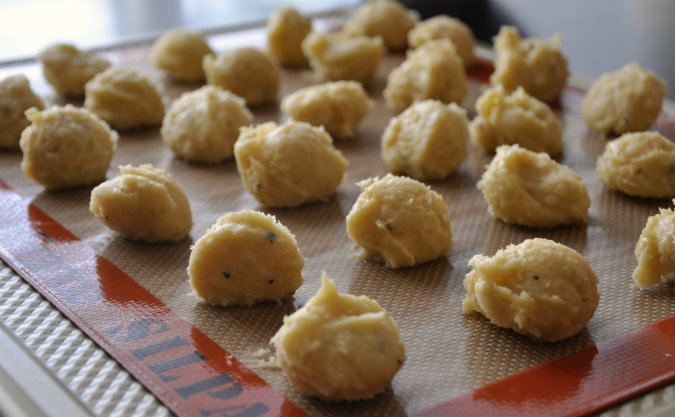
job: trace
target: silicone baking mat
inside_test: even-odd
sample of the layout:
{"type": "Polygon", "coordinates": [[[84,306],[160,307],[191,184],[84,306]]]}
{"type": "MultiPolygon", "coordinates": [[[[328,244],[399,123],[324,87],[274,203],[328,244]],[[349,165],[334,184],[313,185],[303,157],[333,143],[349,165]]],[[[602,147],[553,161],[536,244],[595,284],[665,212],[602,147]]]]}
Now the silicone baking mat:
{"type": "MultiPolygon", "coordinates": [[[[475,414],[583,415],[672,380],[675,376],[673,321],[674,285],[640,291],[632,287],[630,276],[635,263],[632,251],[647,218],[670,201],[634,199],[604,188],[595,175],[595,161],[608,139],[588,131],[579,112],[583,90],[568,87],[554,108],[564,127],[565,148],[560,161],[582,175],[592,200],[588,225],[539,230],[505,224],[492,218],[476,184],[491,155],[472,147],[458,171],[447,179],[428,184],[445,198],[451,217],[455,250],[441,259],[411,268],[392,271],[377,263],[361,260],[346,232],[344,219],[359,193],[356,181],[388,172],[379,157],[379,136],[394,113],[385,108],[381,95],[389,72],[405,58],[400,54],[386,56],[369,91],[374,107],[358,128],[355,139],[335,143],[349,162],[346,178],[330,201],[289,209],[261,208],[243,187],[233,160],[215,165],[195,165],[176,159],[161,141],[158,128],[121,132],[118,150],[107,177],[118,175],[117,165],[150,163],[171,173],[184,188],[191,204],[195,222],[189,240],[168,244],[152,244],[129,241],[102,226],[87,210],[91,186],[48,193],[21,174],[19,152],[0,153],[0,253],[5,261],[177,415],[367,415],[414,415],[475,414]],[[328,403],[300,395],[277,368],[267,366],[258,354],[282,323],[283,318],[305,303],[319,288],[321,271],[326,271],[342,292],[367,295],[379,302],[397,322],[407,350],[407,362],[392,382],[391,389],[372,400],[347,403],[328,403]],[[555,344],[544,344],[496,327],[478,315],[462,315],[463,277],[469,271],[468,260],[477,253],[491,255],[504,246],[533,237],[545,237],[565,244],[584,254],[600,279],[600,307],[586,328],[577,336],[555,344]],[[246,208],[256,209],[273,214],[294,233],[306,262],[303,272],[305,283],[290,300],[247,307],[224,308],[205,305],[191,294],[186,269],[191,245],[221,214],[246,208]]],[[[115,65],[142,69],[161,85],[168,102],[200,86],[178,84],[150,66],[147,60],[150,45],[140,44],[105,52],[115,65]]],[[[216,52],[242,45],[263,46],[264,30],[258,28],[208,37],[216,52]]],[[[48,104],[65,104],[43,81],[36,63],[0,69],[0,76],[23,72],[48,104]]],[[[463,105],[473,118],[473,107],[493,67],[481,59],[469,69],[470,91],[463,105]]],[[[306,70],[283,70],[281,97],[313,82],[306,70]]],[[[284,121],[277,104],[252,108],[256,122],[284,121]]],[[[664,113],[653,128],[673,140],[675,136],[675,118],[664,113]]]]}

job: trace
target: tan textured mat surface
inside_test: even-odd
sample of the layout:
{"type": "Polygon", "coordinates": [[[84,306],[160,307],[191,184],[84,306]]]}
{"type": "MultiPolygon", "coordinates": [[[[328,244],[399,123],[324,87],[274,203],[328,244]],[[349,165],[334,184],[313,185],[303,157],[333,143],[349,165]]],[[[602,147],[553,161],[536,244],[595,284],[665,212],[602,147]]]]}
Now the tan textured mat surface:
{"type": "MultiPolygon", "coordinates": [[[[674,314],[675,288],[672,284],[644,292],[632,288],[630,275],[635,265],[633,249],[647,218],[670,203],[666,200],[644,200],[631,198],[604,188],[595,175],[595,162],[607,139],[589,133],[578,111],[582,96],[580,91],[567,89],[556,112],[564,126],[565,150],[560,160],[583,176],[592,200],[588,225],[539,230],[508,225],[492,218],[475,184],[492,156],[470,146],[468,156],[455,175],[429,185],[443,196],[450,211],[455,247],[446,257],[420,266],[393,271],[377,263],[360,260],[345,228],[345,217],[360,191],[354,182],[372,176],[383,176],[387,171],[379,156],[379,138],[392,113],[384,108],[382,94],[388,71],[402,61],[402,55],[387,55],[369,92],[375,106],[358,128],[355,140],[335,142],[349,163],[346,177],[333,199],[292,209],[261,209],[242,185],[233,160],[212,166],[191,164],[175,158],[161,141],[158,128],[121,133],[118,150],[107,177],[117,176],[117,165],[151,163],[170,172],[188,194],[195,222],[189,240],[173,244],[150,244],[127,241],[104,227],[88,210],[90,187],[48,193],[25,177],[20,170],[21,153],[0,152],[0,178],[108,259],[269,382],[278,391],[312,415],[393,415],[413,413],[494,381],[623,334],[674,314]],[[326,271],[342,292],[367,295],[379,302],[397,322],[407,350],[407,363],[394,379],[391,390],[373,400],[347,404],[330,404],[300,396],[279,370],[258,367],[255,353],[266,346],[285,316],[307,301],[318,290],[321,271],[326,271]],[[463,277],[469,271],[468,260],[477,253],[491,255],[504,246],[533,237],[545,237],[572,247],[585,256],[600,279],[601,300],[597,312],[584,331],[569,340],[554,344],[543,344],[496,327],[478,315],[462,315],[463,277]],[[248,307],[218,308],[199,302],[190,292],[186,270],[191,245],[223,213],[246,208],[259,209],[274,215],[294,233],[305,259],[304,283],[291,300],[248,307]]],[[[147,65],[148,46],[135,46],[108,53],[115,65],[136,67],[148,71],[163,87],[168,102],[183,92],[199,87],[178,85],[147,65]]],[[[30,77],[34,88],[49,102],[57,102],[34,65],[0,69],[0,77],[21,71],[30,77]]],[[[313,82],[304,71],[283,71],[282,96],[313,82]]],[[[259,32],[250,31],[235,39],[230,35],[213,36],[210,42],[219,51],[238,42],[259,44],[259,32]]],[[[277,105],[252,108],[256,123],[281,120],[277,105]]],[[[473,118],[473,105],[484,84],[473,78],[464,106],[473,118]]],[[[673,120],[663,118],[657,127],[673,139],[673,120]]]]}

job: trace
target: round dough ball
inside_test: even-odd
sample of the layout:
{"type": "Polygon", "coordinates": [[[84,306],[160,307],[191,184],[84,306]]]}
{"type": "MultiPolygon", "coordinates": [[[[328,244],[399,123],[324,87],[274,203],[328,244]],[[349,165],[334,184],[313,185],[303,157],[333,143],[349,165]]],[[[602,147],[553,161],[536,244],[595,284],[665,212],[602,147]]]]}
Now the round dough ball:
{"type": "Polygon", "coordinates": [[[553,160],[545,153],[537,153],[521,148],[517,145],[503,145],[497,148],[496,154],[477,184],[489,206],[489,213],[494,217],[509,223],[538,228],[549,228],[565,224],[586,223],[590,200],[587,189],[581,177],[570,168],[553,160]]]}
{"type": "Polygon", "coordinates": [[[624,133],[647,130],[656,120],[661,111],[663,101],[667,91],[666,83],[652,72],[642,68],[638,63],[634,62],[625,66],[618,71],[604,74],[592,84],[582,103],[582,114],[588,126],[593,130],[606,134],[615,134],[619,135],[624,133]]]}
{"type": "Polygon", "coordinates": [[[166,71],[173,77],[178,80],[189,82],[196,82],[205,80],[205,74],[202,65],[203,57],[214,53],[205,39],[195,32],[190,30],[178,28],[170,30],[161,35],[154,43],[150,52],[150,60],[155,67],[166,71]]]}
{"type": "Polygon", "coordinates": [[[453,103],[447,105],[435,100],[425,100],[414,104],[398,116],[391,119],[383,134],[381,142],[381,156],[388,168],[392,171],[405,174],[422,181],[445,178],[457,169],[467,155],[468,127],[466,111],[453,103]]]}
{"type": "Polygon", "coordinates": [[[303,307],[284,319],[284,323],[272,339],[276,352],[277,362],[289,380],[302,394],[330,401],[347,401],[371,398],[385,390],[406,359],[405,347],[400,338],[396,323],[377,302],[365,296],[356,296],[338,293],[336,286],[323,272],[320,289],[303,307]]]}
{"type": "Polygon", "coordinates": [[[559,154],[563,150],[564,144],[561,125],[553,112],[547,104],[526,93],[524,89],[520,87],[510,94],[506,93],[502,86],[495,86],[487,90],[480,96],[475,105],[477,116],[470,124],[471,140],[474,145],[489,151],[493,151],[500,145],[510,145],[517,144],[527,149],[537,152],[545,152],[551,155],[559,154]]]}
{"type": "Polygon", "coordinates": [[[384,46],[380,37],[373,38],[365,36],[353,37],[346,36],[342,33],[324,34],[314,31],[305,38],[302,44],[303,52],[307,57],[315,79],[320,82],[344,80],[353,80],[366,85],[372,82],[384,52],[384,46]]]}
{"type": "Polygon", "coordinates": [[[97,186],[92,190],[90,202],[90,211],[105,225],[128,239],[152,242],[165,241],[179,241],[187,237],[192,227],[192,216],[189,202],[183,190],[170,174],[149,164],[136,167],[129,165],[119,167],[120,175],[97,186]]]}
{"type": "Polygon", "coordinates": [[[47,48],[38,54],[38,60],[41,64],[43,73],[46,79],[58,94],[65,95],[81,96],[85,94],[85,87],[86,83],[99,73],[107,69],[111,66],[110,62],[102,56],[92,52],[81,51],[72,44],[56,44],[47,48]]]}
{"type": "Polygon", "coordinates": [[[416,12],[406,9],[400,2],[389,0],[371,0],[363,4],[356,9],[345,24],[344,31],[351,36],[356,36],[381,37],[385,47],[391,50],[399,50],[406,49],[408,32],[413,29],[419,18],[416,12]]]}
{"type": "Polygon", "coordinates": [[[192,247],[187,270],[190,278],[190,285],[197,296],[210,304],[226,306],[235,305],[249,305],[263,301],[276,301],[292,295],[303,282],[302,271],[304,260],[298,249],[296,239],[286,227],[276,220],[274,216],[251,210],[243,210],[226,214],[219,218],[192,247]]]}
{"type": "Polygon", "coordinates": [[[277,99],[280,86],[280,70],[276,63],[265,53],[255,47],[241,47],[226,51],[216,56],[208,55],[204,57],[203,65],[208,83],[219,86],[245,99],[248,105],[255,105],[273,102],[277,99]]]}
{"type": "Polygon", "coordinates": [[[449,39],[453,44],[457,52],[462,59],[465,67],[470,66],[474,59],[475,38],[469,26],[468,26],[458,19],[445,15],[438,15],[418,23],[408,34],[408,43],[410,47],[416,48],[429,41],[437,39],[449,39]]]}
{"type": "Polygon", "coordinates": [[[26,116],[31,123],[21,134],[20,147],[23,153],[21,168],[29,178],[49,189],[57,189],[98,183],[104,179],[117,146],[118,136],[106,123],[87,110],[69,105],[64,107],[54,106],[42,111],[32,108],[26,111],[26,116]]]}
{"type": "Polygon", "coordinates": [[[414,179],[387,174],[384,178],[369,178],[358,183],[362,191],[346,218],[347,233],[363,250],[363,257],[381,260],[391,269],[412,266],[436,259],[451,251],[453,246],[449,211],[442,197],[424,184],[414,179]]]}
{"type": "Polygon", "coordinates": [[[618,139],[608,142],[602,155],[597,159],[596,170],[600,181],[611,189],[615,189],[632,196],[647,198],[667,198],[675,196],[675,144],[656,132],[638,132],[624,134],[618,139]]]}
{"type": "Polygon", "coordinates": [[[521,39],[517,29],[511,26],[502,26],[494,41],[494,47],[496,54],[495,70],[490,79],[491,84],[502,84],[507,91],[512,91],[521,86],[531,95],[542,101],[550,102],[558,97],[566,84],[569,73],[567,60],[561,51],[562,38],[559,34],[548,40],[533,38],[521,39]]]}
{"type": "Polygon", "coordinates": [[[634,253],[637,263],[632,275],[632,279],[638,287],[642,288],[675,281],[675,212],[670,209],[660,209],[660,213],[649,217],[636,245],[634,253]]]}
{"type": "Polygon", "coordinates": [[[165,110],[162,96],[158,88],[151,82],[149,78],[138,71],[130,68],[110,68],[96,76],[86,84],[84,106],[89,110],[117,129],[128,129],[149,126],[155,126],[161,124],[165,110]]]}
{"type": "Polygon", "coordinates": [[[336,149],[330,136],[320,127],[315,127],[303,122],[290,121],[278,127],[273,121],[258,126],[242,128],[234,149],[237,167],[245,187],[261,205],[276,207],[294,207],[307,202],[328,200],[342,181],[347,164],[340,151],[336,149]]]}
{"type": "Polygon", "coordinates": [[[403,110],[415,102],[430,99],[435,99],[446,103],[455,102],[461,104],[465,98],[468,91],[468,84],[465,73],[462,59],[457,54],[453,45],[448,39],[440,39],[427,42],[418,48],[409,52],[405,61],[399,66],[390,72],[384,92],[384,96],[388,107],[395,110],[403,110]]]}
{"type": "Polygon", "coordinates": [[[302,49],[302,42],[311,31],[312,27],[311,19],[303,15],[296,9],[292,6],[284,6],[275,9],[267,22],[266,28],[267,44],[267,48],[269,52],[281,65],[290,66],[303,66],[307,65],[307,60],[302,49]]]}
{"type": "Polygon", "coordinates": [[[468,314],[474,311],[480,313],[497,326],[512,329],[518,333],[534,337],[547,342],[561,341],[579,333],[593,316],[599,302],[598,279],[587,260],[576,251],[566,246],[547,239],[536,238],[526,240],[517,245],[510,245],[500,250],[492,257],[477,254],[468,261],[473,270],[465,276],[464,284],[467,294],[462,303],[463,313],[468,314]]]}
{"type": "Polygon", "coordinates": [[[238,137],[240,127],[249,125],[253,118],[252,114],[247,108],[243,99],[217,86],[204,86],[197,90],[184,93],[172,103],[163,121],[160,133],[165,144],[179,157],[192,162],[214,163],[232,157],[234,144],[238,137]]]}
{"type": "Polygon", "coordinates": [[[361,122],[372,106],[367,93],[359,82],[352,81],[338,81],[302,88],[287,96],[282,101],[281,110],[294,120],[306,122],[316,126],[323,126],[330,135],[337,139],[345,139],[353,137],[355,127],[361,122]]]}
{"type": "Polygon", "coordinates": [[[32,107],[42,111],[44,105],[42,99],[34,93],[30,86],[28,79],[23,75],[18,75],[8,76],[0,81],[0,149],[19,149],[19,142],[22,132],[30,123],[25,115],[25,111],[32,107]]]}

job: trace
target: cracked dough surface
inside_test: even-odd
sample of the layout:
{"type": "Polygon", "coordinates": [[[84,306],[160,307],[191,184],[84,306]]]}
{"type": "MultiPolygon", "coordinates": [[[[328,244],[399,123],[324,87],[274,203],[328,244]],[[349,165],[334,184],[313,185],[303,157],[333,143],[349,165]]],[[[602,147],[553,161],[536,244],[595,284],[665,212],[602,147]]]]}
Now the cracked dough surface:
{"type": "Polygon", "coordinates": [[[394,376],[405,362],[405,347],[400,338],[396,323],[378,303],[367,297],[339,293],[333,281],[324,272],[320,289],[303,307],[285,318],[282,326],[272,339],[276,350],[277,361],[291,383],[303,394],[331,401],[352,400],[370,398],[385,390],[394,376]]]}
{"type": "Polygon", "coordinates": [[[467,294],[461,307],[466,315],[476,310],[497,326],[513,329],[516,332],[550,342],[560,341],[573,336],[581,331],[592,317],[598,305],[599,295],[597,290],[598,280],[590,265],[582,255],[567,246],[547,239],[536,238],[526,240],[517,245],[511,245],[499,250],[493,257],[474,255],[468,263],[473,269],[465,276],[464,284],[467,294]]]}
{"type": "Polygon", "coordinates": [[[191,287],[197,296],[210,304],[226,306],[233,305],[251,305],[257,302],[268,301],[276,301],[292,295],[303,282],[302,271],[304,260],[298,249],[296,240],[292,233],[273,216],[256,211],[247,209],[222,215],[192,247],[187,270],[191,287]]]}

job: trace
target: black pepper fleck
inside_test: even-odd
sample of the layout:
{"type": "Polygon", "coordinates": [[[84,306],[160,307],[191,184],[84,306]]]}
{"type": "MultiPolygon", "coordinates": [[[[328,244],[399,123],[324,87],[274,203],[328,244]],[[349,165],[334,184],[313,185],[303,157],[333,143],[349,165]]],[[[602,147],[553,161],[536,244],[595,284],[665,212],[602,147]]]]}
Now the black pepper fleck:
{"type": "Polygon", "coordinates": [[[276,236],[273,232],[269,232],[266,237],[270,243],[274,243],[275,242],[276,236]]]}
{"type": "Polygon", "coordinates": [[[582,298],[582,302],[586,302],[587,301],[586,298],[582,298]]]}
{"type": "Polygon", "coordinates": [[[224,272],[223,274],[226,279],[229,279],[231,275],[230,274],[229,272],[224,272]]]}
{"type": "Polygon", "coordinates": [[[535,275],[532,277],[536,280],[540,279],[539,278],[539,276],[535,275]]]}
{"type": "Polygon", "coordinates": [[[270,285],[274,283],[274,282],[273,278],[272,280],[270,280],[269,279],[268,284],[270,284],[270,285]]]}
{"type": "Polygon", "coordinates": [[[397,361],[400,366],[402,364],[402,360],[400,359],[397,360],[397,361]]]}

